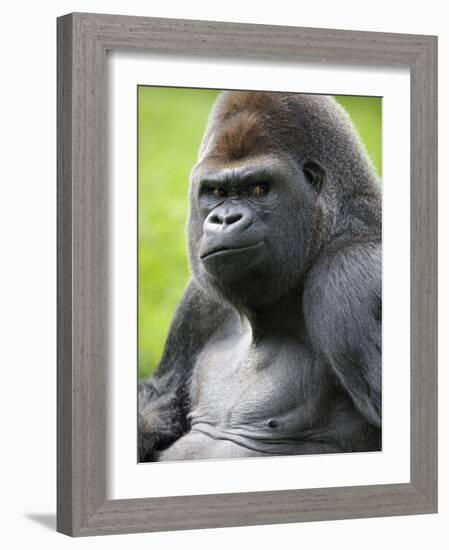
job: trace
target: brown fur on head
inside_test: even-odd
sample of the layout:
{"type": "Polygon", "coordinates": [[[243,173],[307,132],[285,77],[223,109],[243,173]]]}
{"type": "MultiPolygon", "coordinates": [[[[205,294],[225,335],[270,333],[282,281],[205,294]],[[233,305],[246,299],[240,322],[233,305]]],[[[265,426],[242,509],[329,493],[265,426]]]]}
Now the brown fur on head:
{"type": "Polygon", "coordinates": [[[267,153],[273,149],[274,142],[264,115],[274,108],[273,94],[262,92],[229,92],[221,95],[218,99],[214,110],[215,114],[213,122],[214,128],[220,130],[214,134],[206,133],[200,152],[200,156],[206,155],[212,160],[229,162],[267,153]]]}
{"type": "Polygon", "coordinates": [[[223,130],[217,137],[214,147],[213,157],[217,160],[239,160],[247,157],[254,156],[262,152],[266,152],[270,144],[269,138],[264,128],[260,116],[255,112],[244,111],[229,118],[223,122],[223,130]]]}

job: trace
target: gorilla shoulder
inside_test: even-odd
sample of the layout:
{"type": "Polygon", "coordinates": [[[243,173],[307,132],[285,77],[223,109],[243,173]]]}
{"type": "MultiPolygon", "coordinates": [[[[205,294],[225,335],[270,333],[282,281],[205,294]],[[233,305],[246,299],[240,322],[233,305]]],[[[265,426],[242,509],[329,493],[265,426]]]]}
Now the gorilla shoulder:
{"type": "Polygon", "coordinates": [[[325,356],[337,375],[339,381],[352,398],[359,411],[376,426],[381,426],[381,320],[382,302],[381,275],[381,252],[380,243],[371,242],[350,244],[323,253],[312,269],[305,283],[304,298],[304,312],[307,329],[316,350],[325,356]]]}

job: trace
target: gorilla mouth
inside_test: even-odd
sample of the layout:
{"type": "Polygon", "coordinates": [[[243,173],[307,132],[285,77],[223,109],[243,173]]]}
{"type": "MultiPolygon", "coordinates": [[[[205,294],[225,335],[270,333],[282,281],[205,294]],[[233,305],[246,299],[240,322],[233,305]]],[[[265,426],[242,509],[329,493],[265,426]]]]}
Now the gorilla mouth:
{"type": "Polygon", "coordinates": [[[262,244],[263,244],[263,240],[262,240],[250,245],[240,246],[232,246],[218,245],[211,248],[204,253],[200,255],[200,259],[203,260],[212,256],[221,255],[225,255],[247,251],[255,248],[262,244]]]}

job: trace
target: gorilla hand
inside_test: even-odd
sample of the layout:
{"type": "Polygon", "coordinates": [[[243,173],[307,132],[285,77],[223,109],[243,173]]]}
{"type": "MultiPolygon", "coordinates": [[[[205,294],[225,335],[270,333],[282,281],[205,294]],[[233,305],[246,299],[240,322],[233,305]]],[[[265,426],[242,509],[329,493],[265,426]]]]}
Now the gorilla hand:
{"type": "Polygon", "coordinates": [[[164,395],[160,396],[155,388],[151,383],[139,383],[138,440],[138,450],[139,462],[157,461],[158,453],[166,448],[182,435],[183,430],[179,411],[176,406],[175,395],[164,395]]]}

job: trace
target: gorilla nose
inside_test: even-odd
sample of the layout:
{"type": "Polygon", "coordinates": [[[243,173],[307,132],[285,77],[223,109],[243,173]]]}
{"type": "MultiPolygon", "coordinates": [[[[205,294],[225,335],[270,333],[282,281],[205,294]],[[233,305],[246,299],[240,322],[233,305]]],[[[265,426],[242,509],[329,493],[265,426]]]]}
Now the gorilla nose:
{"type": "Polygon", "coordinates": [[[206,232],[213,232],[213,233],[225,231],[242,231],[251,225],[251,213],[243,210],[229,210],[225,210],[213,211],[207,217],[204,224],[204,228],[206,232]]]}
{"type": "Polygon", "coordinates": [[[237,222],[244,217],[242,213],[231,213],[229,214],[222,215],[218,214],[213,214],[210,219],[210,223],[220,225],[230,225],[237,222]]]}

